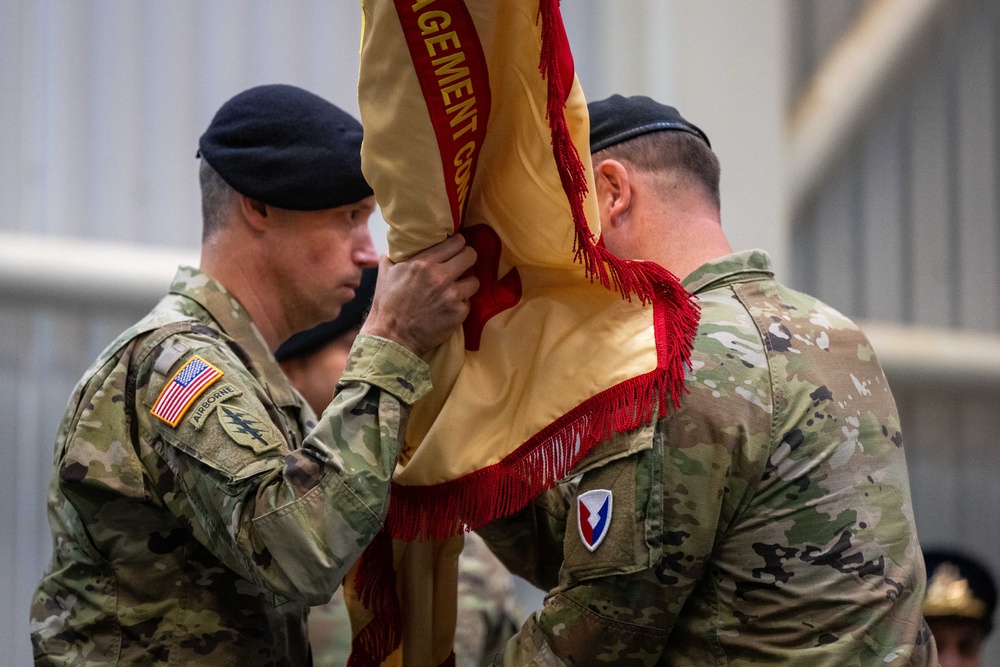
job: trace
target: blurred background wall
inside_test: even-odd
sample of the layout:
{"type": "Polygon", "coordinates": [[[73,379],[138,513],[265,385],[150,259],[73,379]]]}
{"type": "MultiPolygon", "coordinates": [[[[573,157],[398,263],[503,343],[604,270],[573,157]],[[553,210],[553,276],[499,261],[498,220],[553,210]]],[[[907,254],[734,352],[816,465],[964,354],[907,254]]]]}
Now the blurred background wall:
{"type": "MultiPolygon", "coordinates": [[[[592,100],[612,93],[647,94],[675,105],[709,134],[723,164],[723,220],[735,247],[768,249],[785,280],[865,322],[900,404],[918,527],[923,544],[960,546],[1000,572],[1000,244],[1000,149],[1000,2],[982,0],[563,0],[562,7],[583,88],[592,100]]],[[[29,599],[50,553],[45,503],[55,431],[74,383],[105,344],[148,309],[168,284],[177,262],[196,262],[201,217],[194,155],[198,138],[219,105],[238,91],[261,83],[290,82],[318,93],[355,114],[360,16],[358,0],[0,0],[0,558],[0,666],[30,663],[27,621],[29,599]]],[[[385,248],[384,222],[373,222],[377,246],[385,248]]],[[[985,664],[1000,664],[995,638],[985,664]]]]}

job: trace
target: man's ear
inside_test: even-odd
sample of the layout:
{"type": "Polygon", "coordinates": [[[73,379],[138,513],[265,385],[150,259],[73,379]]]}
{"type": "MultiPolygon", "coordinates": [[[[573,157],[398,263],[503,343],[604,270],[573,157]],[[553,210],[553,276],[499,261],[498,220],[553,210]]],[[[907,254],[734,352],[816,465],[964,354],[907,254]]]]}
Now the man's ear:
{"type": "Polygon", "coordinates": [[[622,163],[613,159],[607,159],[601,161],[595,168],[595,186],[602,228],[621,226],[627,219],[627,213],[631,206],[632,190],[628,172],[622,163]]]}
{"type": "Polygon", "coordinates": [[[262,231],[266,228],[268,221],[268,212],[267,207],[264,203],[241,194],[239,194],[241,215],[254,231],[262,231]]]}

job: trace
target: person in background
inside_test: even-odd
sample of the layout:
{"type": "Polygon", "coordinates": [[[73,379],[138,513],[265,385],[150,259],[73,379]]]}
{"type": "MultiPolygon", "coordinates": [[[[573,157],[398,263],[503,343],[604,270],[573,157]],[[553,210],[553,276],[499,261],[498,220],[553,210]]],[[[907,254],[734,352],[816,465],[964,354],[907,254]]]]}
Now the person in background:
{"type": "Polygon", "coordinates": [[[272,353],[295,332],[335,317],[359,287],[362,270],[378,262],[367,224],[376,202],[360,168],[361,126],[354,118],[318,96],[290,85],[267,85],[246,90],[223,104],[199,141],[203,228],[200,268],[181,267],[168,293],[152,311],[109,345],[78,383],[58,432],[48,504],[54,556],[33,597],[30,628],[36,663],[46,665],[307,665],[310,661],[306,622],[307,607],[327,601],[382,524],[409,406],[431,389],[427,365],[419,358],[445,340],[464,319],[477,282],[460,276],[475,262],[475,252],[456,235],[398,265],[384,258],[372,310],[357,339],[336,400],[317,418],[291,387],[272,353]]]}
{"type": "MultiPolygon", "coordinates": [[[[468,534],[459,561],[458,613],[455,644],[456,663],[458,667],[482,666],[514,634],[523,616],[513,595],[511,575],[475,534],[468,534]]],[[[276,350],[275,357],[293,385],[317,414],[322,413],[333,397],[355,339],[360,331],[374,294],[377,277],[376,269],[365,269],[355,298],[343,306],[337,318],[291,337],[276,350]]],[[[309,616],[309,636],[315,667],[336,667],[346,664],[351,648],[351,629],[341,587],[329,603],[311,608],[309,616]]]]}
{"type": "Polygon", "coordinates": [[[496,661],[506,665],[592,664],[750,667],[758,664],[819,667],[937,665],[933,641],[921,614],[925,577],[914,521],[899,418],[881,367],[865,335],[847,318],[824,303],[780,284],[764,251],[733,252],[720,224],[720,165],[705,133],[672,108],[648,98],[616,96],[589,104],[592,156],[603,243],[618,257],[656,262],[676,275],[698,299],[701,315],[681,405],[646,427],[613,436],[590,452],[567,476],[571,481],[542,496],[517,515],[479,530],[509,569],[550,591],[541,610],[529,618],[496,661]]]}
{"type": "Polygon", "coordinates": [[[997,588],[993,578],[985,567],[974,559],[952,550],[927,549],[924,553],[928,579],[927,590],[923,605],[923,613],[934,636],[938,651],[941,667],[980,667],[984,643],[993,628],[993,617],[997,602],[997,588]]]}

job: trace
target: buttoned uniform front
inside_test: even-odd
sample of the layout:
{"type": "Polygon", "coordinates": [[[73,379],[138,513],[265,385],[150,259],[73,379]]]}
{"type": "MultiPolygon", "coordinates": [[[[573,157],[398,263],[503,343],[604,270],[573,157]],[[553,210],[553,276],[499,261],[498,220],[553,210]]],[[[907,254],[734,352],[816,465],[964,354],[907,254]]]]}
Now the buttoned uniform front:
{"type": "Polygon", "coordinates": [[[305,622],[306,607],[328,601],[346,572],[380,528],[387,512],[390,481],[410,404],[431,389],[426,364],[398,344],[378,337],[359,335],[333,403],[318,419],[289,384],[243,307],[219,284],[193,268],[181,267],[168,295],[149,314],[110,345],[83,377],[71,399],[56,441],[56,471],[49,495],[49,516],[54,536],[53,560],[35,595],[31,611],[31,632],[37,664],[304,665],[310,657],[305,622]],[[175,374],[197,356],[220,373],[173,426],[152,414],[155,402],[175,374]]]}
{"type": "Polygon", "coordinates": [[[495,664],[588,664],[693,666],[762,664],[826,666],[937,665],[936,651],[920,612],[926,579],[915,529],[899,421],[891,393],[870,343],[853,323],[829,306],[775,282],[766,253],[750,251],[719,258],[693,271],[683,285],[698,296],[702,312],[682,407],[647,427],[613,437],[596,448],[572,471],[573,479],[542,496],[518,515],[480,530],[511,570],[551,590],[541,611],[530,617],[495,664]],[[575,497],[598,488],[612,492],[613,508],[606,538],[591,552],[580,537],[575,497]]]}

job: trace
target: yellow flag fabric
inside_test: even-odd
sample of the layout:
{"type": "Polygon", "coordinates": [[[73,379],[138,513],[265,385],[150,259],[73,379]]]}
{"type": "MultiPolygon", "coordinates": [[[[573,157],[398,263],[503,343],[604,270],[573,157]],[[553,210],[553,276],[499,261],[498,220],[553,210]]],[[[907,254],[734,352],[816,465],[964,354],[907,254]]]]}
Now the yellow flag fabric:
{"type": "MultiPolygon", "coordinates": [[[[627,431],[649,421],[679,399],[691,341],[697,322],[697,309],[672,275],[657,264],[619,260],[602,247],[589,152],[589,119],[556,0],[362,0],[364,25],[359,83],[360,110],[365,131],[361,164],[389,225],[389,257],[399,262],[455,233],[462,233],[479,254],[474,271],[481,284],[464,327],[429,358],[434,391],[414,406],[393,487],[386,532],[397,540],[444,539],[514,512],[567,473],[574,463],[613,431],[627,431]]],[[[394,582],[375,582],[375,552],[391,559],[391,545],[381,538],[363,559],[353,598],[371,612],[394,582]]],[[[367,625],[362,631],[369,662],[379,663],[402,635],[367,625]]],[[[374,617],[397,619],[396,615],[381,610],[374,617]]]]}

